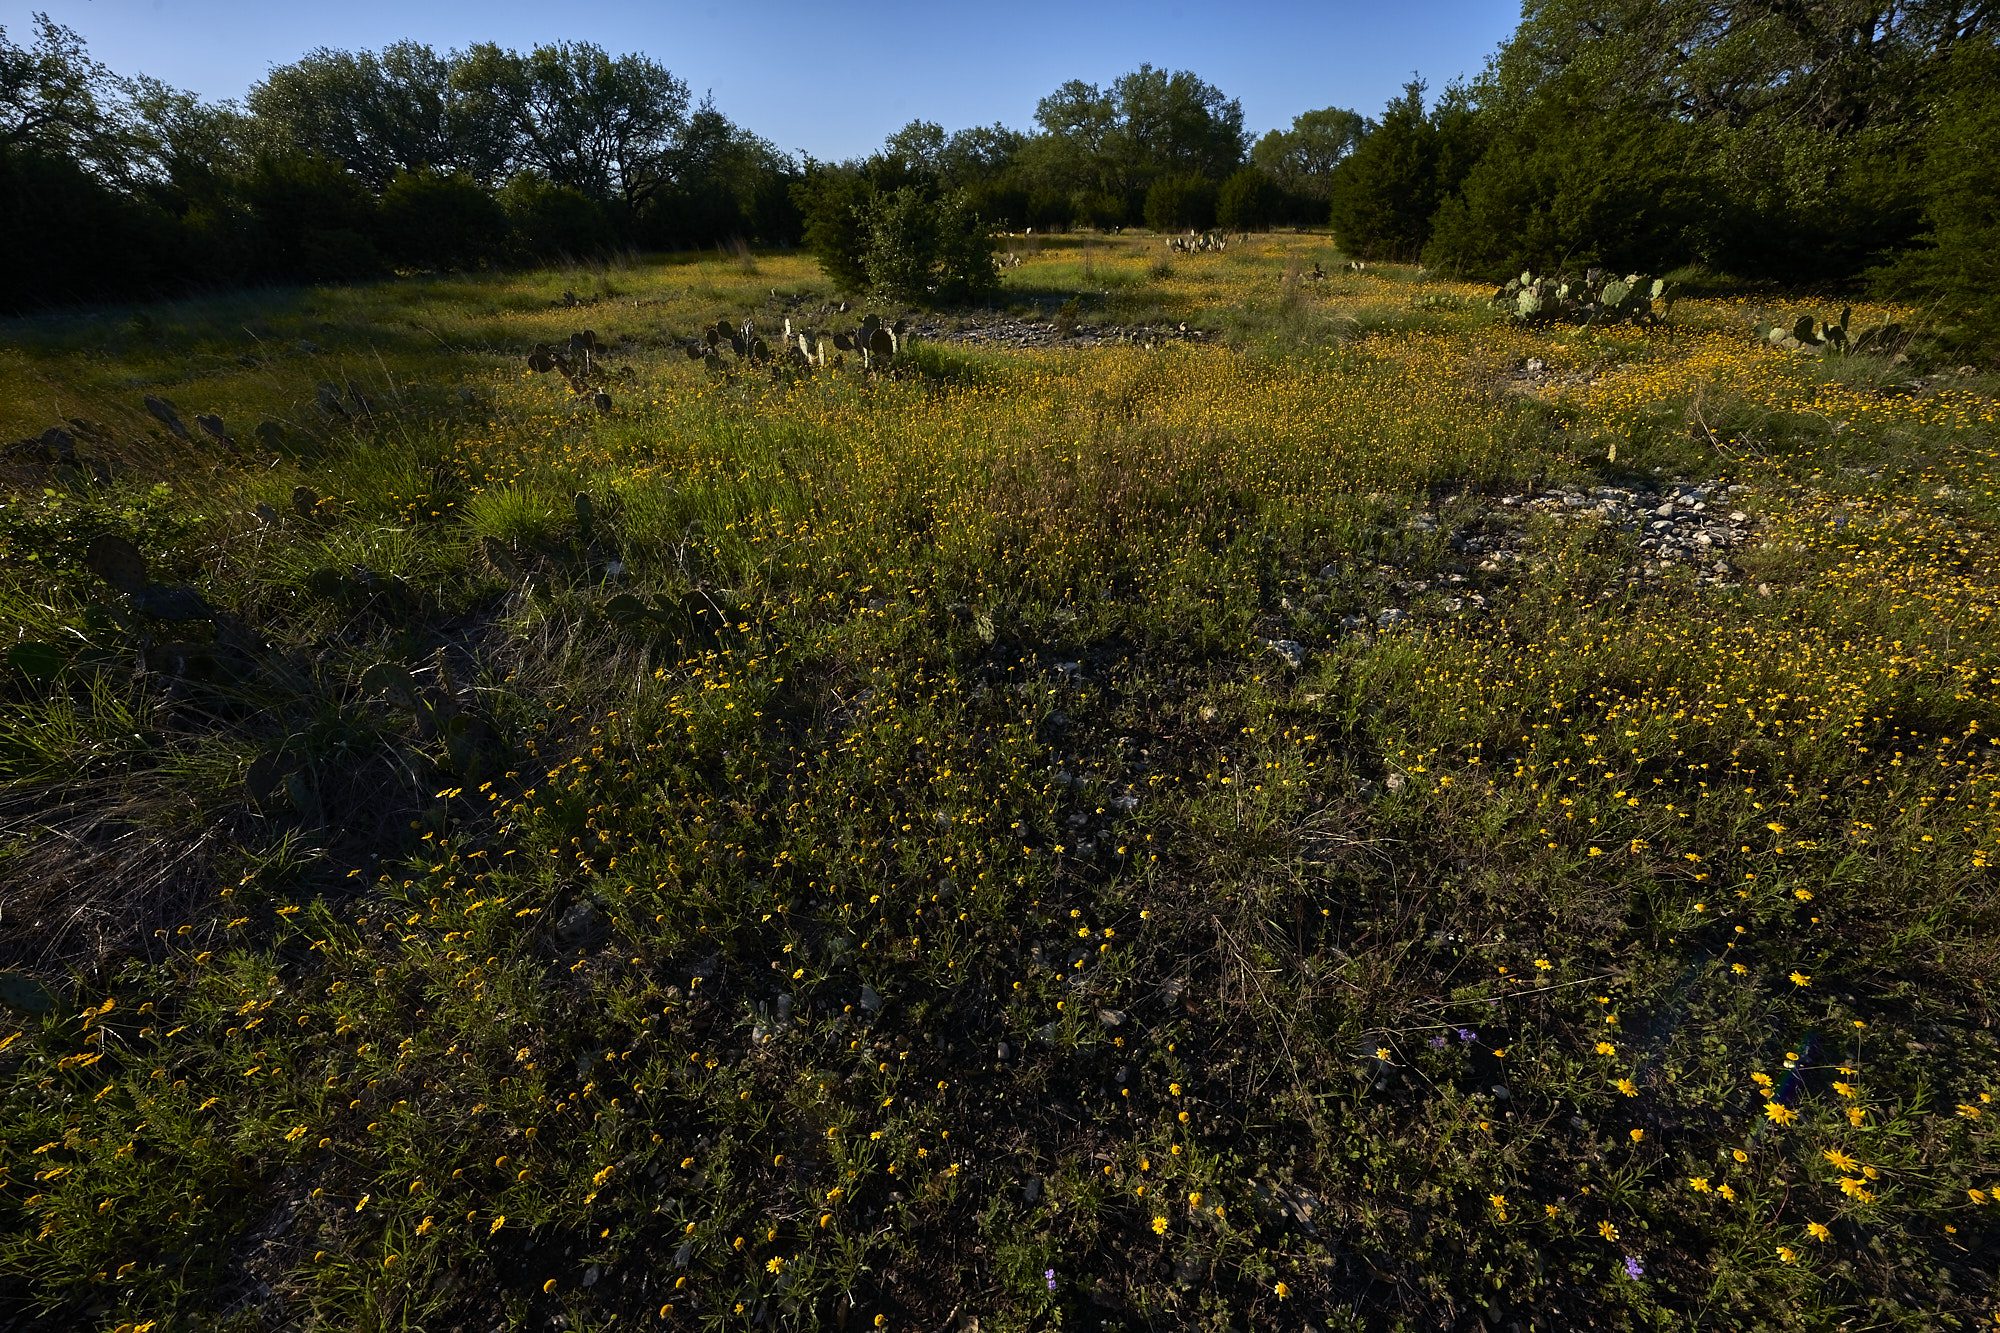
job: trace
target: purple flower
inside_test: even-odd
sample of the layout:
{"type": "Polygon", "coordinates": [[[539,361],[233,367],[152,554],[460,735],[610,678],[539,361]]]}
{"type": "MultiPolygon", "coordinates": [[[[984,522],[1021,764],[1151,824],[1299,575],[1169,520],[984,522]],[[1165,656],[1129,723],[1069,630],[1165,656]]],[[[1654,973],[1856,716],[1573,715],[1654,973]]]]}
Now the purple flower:
{"type": "Polygon", "coordinates": [[[1044,1275],[1047,1289],[1052,1292],[1056,1289],[1056,1277],[1053,1267],[1045,1270],[1044,1275]]]}
{"type": "Polygon", "coordinates": [[[1634,1280],[1641,1278],[1645,1270],[1636,1257],[1628,1255],[1624,1261],[1624,1270],[1627,1277],[1634,1280]]]}
{"type": "Polygon", "coordinates": [[[1429,1045],[1434,1049],[1444,1049],[1447,1044],[1446,1039],[1441,1033],[1430,1040],[1429,1045]]]}
{"type": "Polygon", "coordinates": [[[1470,1043],[1477,1040],[1478,1035],[1476,1031],[1465,1028],[1460,1028],[1456,1030],[1457,1039],[1462,1043],[1470,1043]]]}

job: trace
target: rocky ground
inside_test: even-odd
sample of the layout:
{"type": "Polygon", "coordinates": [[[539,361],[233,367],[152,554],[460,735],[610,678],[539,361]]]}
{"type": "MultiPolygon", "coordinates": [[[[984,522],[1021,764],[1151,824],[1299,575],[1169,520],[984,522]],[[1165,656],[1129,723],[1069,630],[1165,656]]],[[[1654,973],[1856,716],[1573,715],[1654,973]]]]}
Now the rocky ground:
{"type": "Polygon", "coordinates": [[[1749,540],[1755,525],[1750,515],[1735,505],[1744,487],[1709,482],[1672,485],[1655,491],[1602,486],[1587,490],[1501,496],[1497,501],[1498,533],[1454,535],[1453,546],[1470,556],[1479,556],[1481,571],[1501,571],[1520,558],[1519,520],[1540,513],[1565,521],[1594,519],[1623,531],[1636,531],[1642,559],[1630,572],[1649,582],[1676,566],[1692,569],[1702,585],[1733,586],[1738,574],[1729,554],[1749,540]]]}
{"type": "Polygon", "coordinates": [[[1027,317],[977,315],[964,318],[917,320],[910,327],[917,338],[978,346],[1004,348],[1088,347],[1117,345],[1160,346],[1176,341],[1199,342],[1209,340],[1208,332],[1183,323],[1130,325],[1076,323],[1066,325],[1058,320],[1027,317]]]}
{"type": "Polygon", "coordinates": [[[1557,388],[1579,388],[1591,384],[1601,372],[1593,370],[1556,371],[1540,357],[1530,357],[1517,362],[1499,376],[1499,385],[1507,391],[1529,395],[1538,395],[1557,388]]]}
{"type": "Polygon", "coordinates": [[[1491,496],[1469,513],[1461,506],[1448,516],[1429,511],[1415,513],[1405,525],[1415,535],[1449,530],[1446,541],[1457,558],[1429,577],[1411,577],[1409,571],[1389,563],[1359,570],[1332,564],[1293,585],[1266,629],[1265,647],[1294,666],[1303,665],[1313,645],[1344,636],[1400,630],[1426,621],[1480,615],[1502,597],[1516,572],[1534,568],[1540,559],[1530,533],[1537,518],[1558,524],[1593,524],[1636,536],[1635,558],[1624,571],[1628,583],[1654,586],[1682,572],[1700,587],[1722,590],[1740,587],[1741,574],[1733,555],[1755,539],[1756,520],[1736,504],[1744,488],[1713,481],[1639,489],[1603,486],[1582,490],[1552,490],[1491,496]]]}

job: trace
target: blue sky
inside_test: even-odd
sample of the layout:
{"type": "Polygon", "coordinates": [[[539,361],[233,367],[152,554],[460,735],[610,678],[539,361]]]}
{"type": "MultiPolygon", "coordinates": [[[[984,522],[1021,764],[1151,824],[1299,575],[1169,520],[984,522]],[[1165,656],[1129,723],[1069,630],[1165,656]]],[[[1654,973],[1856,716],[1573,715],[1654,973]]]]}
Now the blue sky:
{"type": "Polygon", "coordinates": [[[1025,128],[1039,97],[1070,77],[1103,83],[1143,63],[1193,71],[1241,101],[1252,133],[1285,125],[1300,111],[1334,104],[1374,114],[1414,71],[1436,91],[1457,77],[1474,75],[1519,20],[1519,0],[1408,0],[1404,3],[1103,3],[1030,0],[972,5],[835,0],[796,4],[736,0],[730,3],[563,3],[546,0],[447,0],[441,3],[331,0],[4,0],[0,20],[15,40],[26,38],[30,12],[41,8],[85,37],[94,55],[121,73],[147,73],[212,98],[238,97],[268,69],[319,45],[360,50],[411,37],[444,50],[484,39],[519,48],[558,39],[591,40],[614,52],[643,50],[686,81],[697,98],[709,90],[725,114],[784,148],[830,160],[868,152],[907,120],[921,116],[952,128],[998,121],[1025,128]]]}

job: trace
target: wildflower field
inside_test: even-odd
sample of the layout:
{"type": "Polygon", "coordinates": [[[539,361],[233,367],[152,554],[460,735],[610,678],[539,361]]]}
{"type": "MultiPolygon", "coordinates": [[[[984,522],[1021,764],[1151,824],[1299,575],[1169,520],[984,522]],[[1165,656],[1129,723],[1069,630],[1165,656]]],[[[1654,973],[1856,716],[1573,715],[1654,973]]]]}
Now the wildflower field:
{"type": "Polygon", "coordinates": [[[1757,321],[1838,313],[1816,297],[1679,301],[1659,328],[1523,329],[1498,321],[1483,289],[1342,263],[1326,238],[1302,233],[1167,259],[1158,237],[1015,238],[999,310],[951,318],[882,374],[719,372],[684,351],[719,316],[770,332],[846,318],[810,259],[774,254],[277,292],[0,325],[0,506],[0,1326],[26,1330],[1964,1328],[2000,1323],[2000,902],[2000,378],[1951,365],[1798,355],[1758,339],[1757,321]],[[1028,320],[1175,335],[1024,348],[965,340],[958,325],[1028,320]],[[528,368],[529,349],[595,333],[606,401],[528,368]]]}

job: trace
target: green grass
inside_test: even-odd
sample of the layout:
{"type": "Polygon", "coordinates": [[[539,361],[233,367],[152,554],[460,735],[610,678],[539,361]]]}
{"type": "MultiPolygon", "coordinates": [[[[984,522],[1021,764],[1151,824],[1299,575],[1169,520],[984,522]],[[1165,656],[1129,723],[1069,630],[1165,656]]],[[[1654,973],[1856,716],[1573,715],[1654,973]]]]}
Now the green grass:
{"type": "Polygon", "coordinates": [[[1690,302],[1659,332],[1525,331],[1495,323],[1477,292],[1399,269],[1341,272],[1323,238],[1298,235],[1159,263],[1157,237],[1023,243],[1002,306],[1077,297],[1093,320],[1185,319],[1220,334],[1212,345],[1015,352],[933,344],[895,377],[711,375],[677,341],[723,314],[824,323],[831,294],[805,260],[779,255],[277,293],[9,324],[0,356],[0,437],[85,418],[107,475],[11,457],[0,514],[0,616],[11,655],[0,684],[0,854],[10,1017],[0,1030],[0,1311],[23,1328],[903,1328],[999,1328],[1978,1327],[1996,1312],[1995,857],[2000,856],[1993,383],[1799,358],[1757,345],[1746,306],[1690,302]],[[1584,518],[1507,518],[1501,494],[1676,481],[1729,483],[1757,526],[1727,587],[1633,578],[1639,535],[1584,518]],[[584,326],[610,346],[607,414],[521,360],[584,326]],[[199,592],[206,614],[168,620],[92,572],[106,533],[132,541],[156,584],[199,592]],[[223,418],[236,444],[174,440],[139,405],[147,392],[223,418]],[[1461,539],[1502,530],[1520,558],[1487,570],[1461,539]],[[330,414],[316,386],[354,382],[376,410],[330,414]]]}

